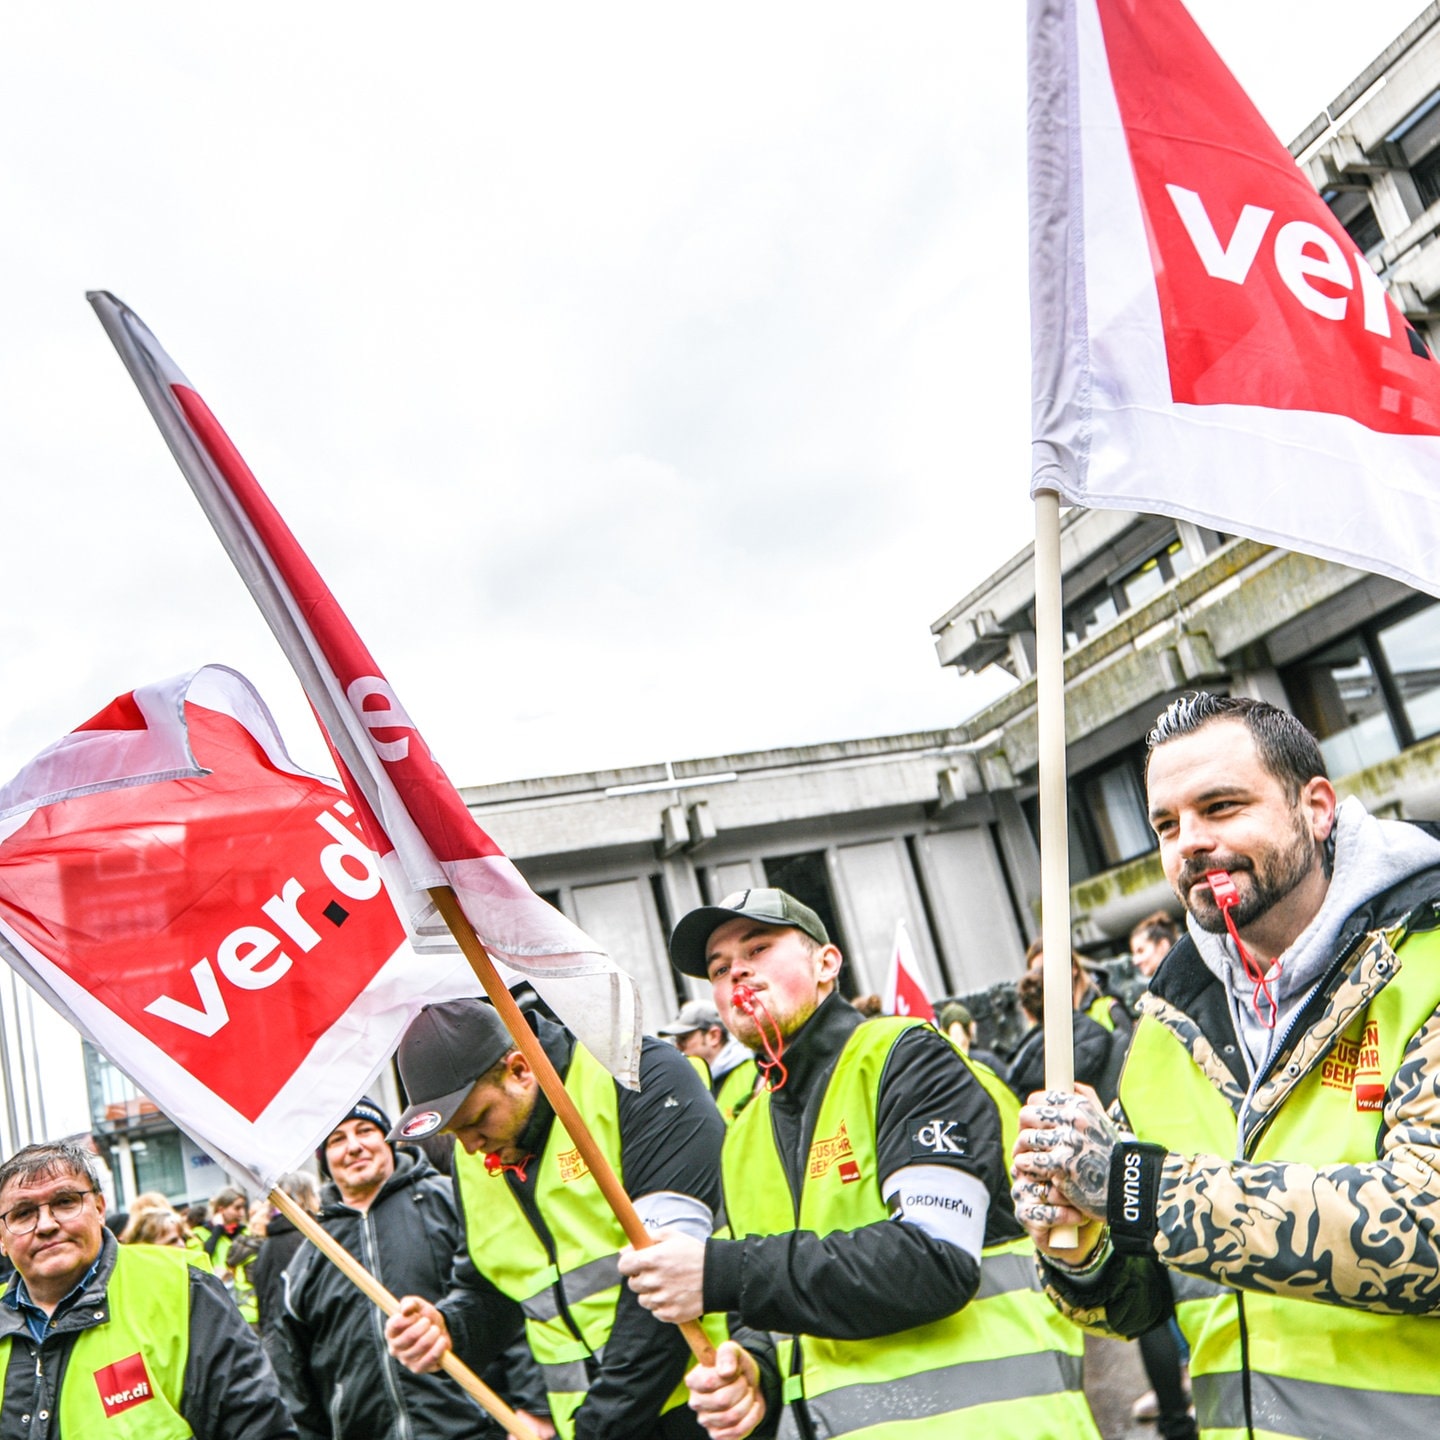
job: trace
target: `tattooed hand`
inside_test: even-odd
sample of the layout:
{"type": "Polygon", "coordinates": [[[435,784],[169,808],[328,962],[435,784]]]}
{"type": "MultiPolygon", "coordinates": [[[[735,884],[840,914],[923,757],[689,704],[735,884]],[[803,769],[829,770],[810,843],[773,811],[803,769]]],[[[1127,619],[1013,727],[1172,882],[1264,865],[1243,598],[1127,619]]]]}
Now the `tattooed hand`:
{"type": "Polygon", "coordinates": [[[1058,1225],[1084,1225],[1106,1218],[1111,1154],[1118,1135],[1095,1094],[1088,1086],[1080,1086],[1075,1094],[1057,1091],[1037,1092],[1021,1110],[1015,1155],[1013,1197],[1017,1217],[1040,1245],[1049,1230],[1058,1225]]]}

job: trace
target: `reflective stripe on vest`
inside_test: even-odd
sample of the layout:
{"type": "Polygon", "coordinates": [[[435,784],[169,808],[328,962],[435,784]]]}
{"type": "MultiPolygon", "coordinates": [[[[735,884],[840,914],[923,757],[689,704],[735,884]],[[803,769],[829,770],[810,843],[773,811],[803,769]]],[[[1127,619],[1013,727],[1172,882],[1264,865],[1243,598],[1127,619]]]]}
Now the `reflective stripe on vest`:
{"type": "MultiPolygon", "coordinates": [[[[106,1319],[78,1333],[66,1366],[59,1404],[59,1433],[67,1438],[101,1436],[116,1440],[186,1440],[194,1434],[180,1412],[188,1351],[190,1267],[180,1247],[120,1245],[104,1302],[106,1319]]],[[[0,1404],[14,1338],[0,1342],[0,1404]]]]}
{"type": "MultiPolygon", "coordinates": [[[[1207,1436],[1245,1435],[1244,1368],[1248,1358],[1254,1436],[1324,1436],[1342,1440],[1386,1434],[1386,1417],[1398,1405],[1406,1420],[1387,1432],[1392,1435],[1440,1432],[1440,1368],[1435,1365],[1437,1326],[1433,1318],[1387,1315],[1227,1287],[1172,1270],[1177,1318],[1192,1350],[1190,1363],[1199,1420],[1207,1436]]],[[[1291,1163],[1314,1167],[1374,1163],[1383,1117],[1379,1105],[1410,1040],[1440,1003],[1440,934],[1429,932],[1407,938],[1396,957],[1385,942],[1372,943],[1364,964],[1394,973],[1348,1021],[1330,1049],[1301,1077],[1283,1077],[1293,1085],[1262,1130],[1251,1134],[1244,1159],[1253,1162],[1291,1163]]],[[[1149,1013],[1140,1019],[1121,1081],[1120,1100],[1135,1135],[1181,1155],[1235,1156],[1238,1147],[1237,1116],[1193,1061],[1179,1037],[1149,1013]]],[[[1404,1242],[1381,1216],[1367,1227],[1356,1217],[1350,1234],[1371,1233],[1377,1287],[1383,1283],[1386,1247],[1404,1242]]],[[[1243,1259],[1247,1240],[1242,1220],[1205,1242],[1243,1259]]],[[[1300,1199],[1308,1216],[1315,1204],[1308,1191],[1300,1199]]],[[[1267,1257],[1255,1256],[1257,1274],[1267,1257]]]]}
{"type": "MultiPolygon", "coordinates": [[[[504,1178],[485,1171],[483,1156],[456,1150],[454,1163],[465,1218],[467,1251],[477,1270],[524,1309],[529,1346],[545,1377],[553,1421],[564,1440],[574,1435],[573,1416],[588,1390],[590,1363],[600,1359],[612,1328],[621,1285],[617,1256],[629,1241],[561,1123],[552,1123],[543,1155],[534,1164],[534,1199],[555,1247],[553,1260],[504,1178]]],[[[616,1082],[583,1046],[576,1044],[564,1085],[623,1185],[616,1082]]],[[[686,1401],[689,1392],[682,1382],[662,1406],[662,1413],[686,1401]]],[[[723,1318],[708,1316],[704,1323],[713,1340],[725,1339],[723,1318]]]]}
{"type": "MultiPolygon", "coordinates": [[[[1094,1437],[1098,1435],[1079,1389],[1081,1333],[1058,1315],[1038,1290],[1029,1241],[1022,1239],[984,1252],[980,1295],[951,1316],[895,1334],[861,1341],[839,1341],[807,1336],[780,1349],[788,1399],[802,1402],[821,1436],[862,1434],[870,1440],[902,1432],[906,1440],[956,1435],[957,1411],[988,1440],[1033,1440],[1037,1436],[1094,1437]]],[[[881,1016],[858,1027],[848,1039],[822,1098],[797,1213],[773,1137],[769,1091],[761,1091],[730,1128],[724,1151],[725,1201],[734,1235],[781,1234],[797,1227],[822,1236],[887,1220],[890,1210],[881,1198],[875,1146],[876,1107],[885,1064],[901,1035],[920,1020],[881,1016]]],[[[795,1418],[787,1414],[781,1434],[797,1434],[795,1418]]]]}
{"type": "Polygon", "coordinates": [[[1337,1394],[1337,1387],[1300,1380],[1251,1374],[1251,1398],[1256,1427],[1251,1432],[1245,1429],[1244,1384],[1241,1374],[1228,1373],[1196,1376],[1192,1380],[1197,1421],[1208,1440],[1254,1436],[1259,1440],[1375,1440],[1380,1435],[1390,1440],[1435,1434],[1434,1396],[1348,1388],[1337,1394]]]}

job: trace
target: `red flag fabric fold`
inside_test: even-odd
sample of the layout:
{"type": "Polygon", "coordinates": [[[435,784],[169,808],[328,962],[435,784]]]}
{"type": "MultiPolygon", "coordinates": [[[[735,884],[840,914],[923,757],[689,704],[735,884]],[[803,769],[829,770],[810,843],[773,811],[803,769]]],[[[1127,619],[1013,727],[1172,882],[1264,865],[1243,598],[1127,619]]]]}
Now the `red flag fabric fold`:
{"type": "Polygon", "coordinates": [[[379,861],[343,791],[293,764],[262,700],[236,671],[212,666],[129,693],[38,756],[0,791],[0,955],[118,1065],[174,1122],[236,1175],[263,1189],[302,1162],[372,1080],[423,1003],[476,992],[474,976],[458,955],[415,955],[382,885],[379,861]]]}
{"type": "Polygon", "coordinates": [[[536,895],[470,813],[325,583],[199,394],[133,311],[106,291],[88,296],[208,518],[289,659],[324,729],[362,823],[380,856],[386,885],[417,946],[452,944],[425,891],[448,883],[490,955],[502,966],[523,974],[584,1044],[624,1083],[636,1084],[641,1026],[639,997],[633,983],[582,930],[536,895]]]}

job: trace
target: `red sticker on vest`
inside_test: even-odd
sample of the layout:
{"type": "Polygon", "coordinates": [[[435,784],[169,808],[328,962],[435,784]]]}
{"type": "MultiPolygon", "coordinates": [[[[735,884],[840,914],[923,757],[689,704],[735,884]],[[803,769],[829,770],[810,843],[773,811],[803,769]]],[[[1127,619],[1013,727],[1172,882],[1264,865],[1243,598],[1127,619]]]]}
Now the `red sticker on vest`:
{"type": "Polygon", "coordinates": [[[853,1160],[846,1160],[839,1165],[838,1171],[842,1185],[861,1180],[861,1173],[857,1162],[853,1160]]]}
{"type": "Polygon", "coordinates": [[[808,1178],[814,1180],[823,1177],[833,1165],[853,1156],[853,1148],[849,1140],[846,1123],[842,1122],[834,1137],[813,1140],[808,1159],[808,1178]]]}
{"type": "Polygon", "coordinates": [[[154,1398],[150,1380],[141,1354],[137,1352],[95,1372],[95,1379],[104,1411],[107,1418],[154,1398]]]}
{"type": "Polygon", "coordinates": [[[1331,1054],[1321,1065],[1321,1083],[1324,1087],[1351,1091],[1355,1110],[1360,1111],[1377,1111],[1383,1108],[1384,1085],[1380,1070],[1378,1025],[1375,1020],[1368,1020],[1358,1041],[1342,1037],[1336,1041],[1331,1054]]]}

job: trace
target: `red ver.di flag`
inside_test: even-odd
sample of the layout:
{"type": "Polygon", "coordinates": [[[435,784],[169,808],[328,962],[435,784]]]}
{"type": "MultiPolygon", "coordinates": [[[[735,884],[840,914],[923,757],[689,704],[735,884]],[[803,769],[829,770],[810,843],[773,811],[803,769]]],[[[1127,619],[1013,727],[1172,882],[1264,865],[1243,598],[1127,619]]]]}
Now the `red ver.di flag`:
{"type": "Polygon", "coordinates": [[[577,1037],[624,1083],[637,1085],[641,1020],[636,986],[583,931],[534,893],[512,863],[476,822],[339,605],[203,399],[136,315],[108,292],[90,292],[89,298],[203,509],[283,649],[321,722],[364,830],[379,854],[386,885],[417,946],[453,944],[427,892],[448,884],[491,957],[525,976],[577,1037]]]}
{"type": "Polygon", "coordinates": [[[1053,490],[1075,505],[1161,512],[1380,572],[1440,593],[1440,367],[1357,248],[1177,0],[1030,0],[1030,197],[1033,430],[1032,491],[1053,490]]]}
{"type": "Polygon", "coordinates": [[[420,1006],[477,990],[469,965],[453,954],[415,955],[382,885],[378,857],[365,841],[345,793],[293,765],[262,700],[236,671],[209,665],[194,673],[128,693],[34,759],[0,791],[0,954],[208,1152],[262,1189],[303,1161],[377,1074],[420,1006]]]}

